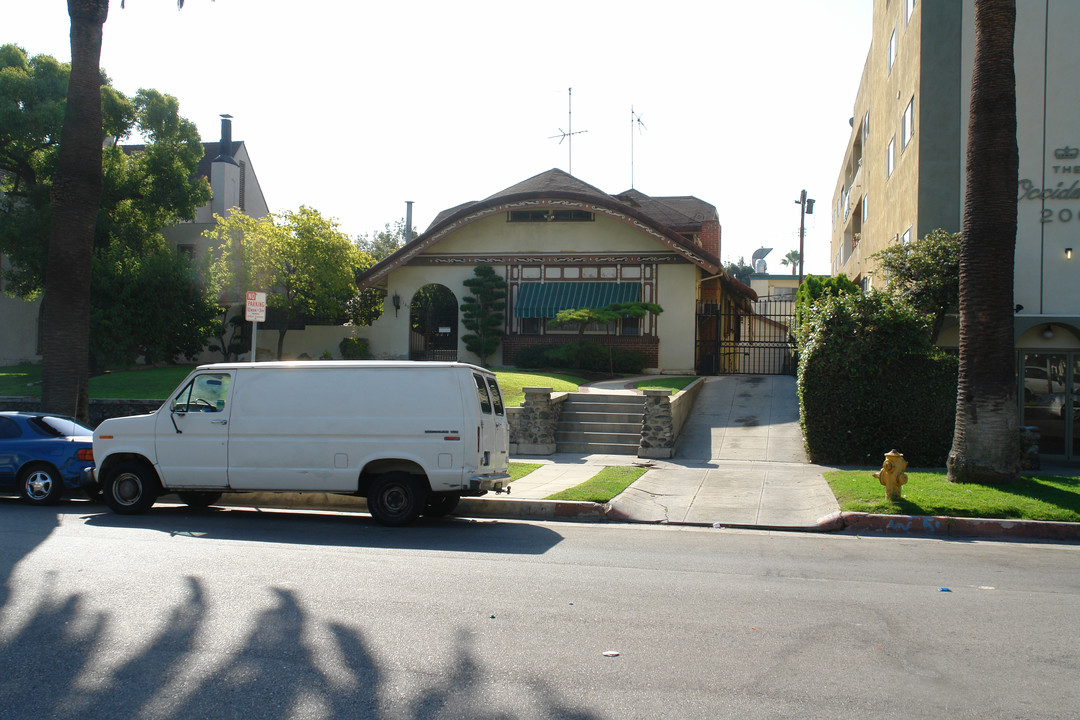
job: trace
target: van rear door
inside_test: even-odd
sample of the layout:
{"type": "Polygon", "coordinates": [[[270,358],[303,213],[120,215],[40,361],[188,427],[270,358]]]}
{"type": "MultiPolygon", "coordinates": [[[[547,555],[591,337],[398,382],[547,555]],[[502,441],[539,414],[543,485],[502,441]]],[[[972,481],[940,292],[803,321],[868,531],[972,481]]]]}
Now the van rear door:
{"type": "Polygon", "coordinates": [[[472,373],[477,393],[480,411],[477,438],[477,468],[481,473],[490,471],[495,468],[494,461],[498,460],[495,452],[497,431],[494,410],[494,404],[491,397],[486,378],[478,373],[472,373]]]}
{"type": "Polygon", "coordinates": [[[494,376],[488,376],[487,381],[493,405],[495,430],[492,465],[496,470],[503,471],[508,467],[509,429],[509,424],[506,414],[500,389],[494,376]]]}

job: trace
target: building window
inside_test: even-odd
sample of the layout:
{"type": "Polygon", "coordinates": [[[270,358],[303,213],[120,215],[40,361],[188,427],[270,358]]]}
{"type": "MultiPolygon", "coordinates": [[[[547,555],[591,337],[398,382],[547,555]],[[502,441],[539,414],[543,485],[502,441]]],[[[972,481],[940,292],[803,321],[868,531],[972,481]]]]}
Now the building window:
{"type": "Polygon", "coordinates": [[[894,167],[895,138],[891,138],[887,147],[886,170],[886,178],[891,177],[894,167]]]}
{"type": "Polygon", "coordinates": [[[916,0],[904,0],[904,10],[905,22],[910,22],[910,17],[916,2],[916,0]]]}
{"type": "Polygon", "coordinates": [[[239,206],[242,212],[246,210],[245,198],[246,188],[246,163],[242,159],[239,163],[240,172],[239,175],[239,206]]]}
{"type": "Polygon", "coordinates": [[[903,151],[907,146],[914,134],[914,125],[913,108],[914,98],[912,97],[904,111],[901,124],[901,139],[902,137],[901,151],[903,151]]]}
{"type": "Polygon", "coordinates": [[[541,331],[541,323],[539,318],[521,318],[521,334],[526,335],[539,335],[541,331]]]}
{"type": "Polygon", "coordinates": [[[637,336],[641,334],[641,319],[636,317],[624,317],[621,321],[621,335],[628,336],[637,336]]]}
{"type": "Polygon", "coordinates": [[[865,147],[868,141],[869,131],[869,110],[865,114],[862,129],[862,138],[864,146],[865,147]]]}
{"type": "Polygon", "coordinates": [[[894,28],[890,37],[888,48],[887,69],[891,73],[896,57],[896,30],[894,28]]]}
{"type": "Polygon", "coordinates": [[[184,257],[190,260],[194,260],[195,250],[195,244],[178,244],[176,248],[177,254],[180,257],[184,257]]]}
{"type": "Polygon", "coordinates": [[[911,242],[912,230],[910,226],[902,235],[900,241],[903,244],[907,244],[911,242]]]}
{"type": "Polygon", "coordinates": [[[588,222],[594,220],[594,214],[589,211],[556,209],[545,209],[543,210],[515,210],[508,213],[508,222],[588,222]]]}
{"type": "Polygon", "coordinates": [[[861,222],[866,225],[868,218],[868,195],[865,195],[861,202],[862,213],[861,211],[861,222]]]}

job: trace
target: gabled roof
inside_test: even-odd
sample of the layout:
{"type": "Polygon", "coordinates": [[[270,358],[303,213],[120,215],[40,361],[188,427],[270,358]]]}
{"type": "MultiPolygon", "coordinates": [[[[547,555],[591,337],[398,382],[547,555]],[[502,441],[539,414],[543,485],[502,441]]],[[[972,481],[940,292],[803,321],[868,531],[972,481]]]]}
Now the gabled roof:
{"type": "Polygon", "coordinates": [[[357,277],[361,289],[374,285],[391,271],[465,224],[520,203],[540,200],[567,201],[587,206],[591,211],[604,213],[626,222],[649,234],[710,274],[723,273],[721,259],[686,239],[685,233],[701,231],[702,221],[717,219],[715,207],[693,197],[651,198],[635,190],[623,194],[626,199],[610,195],[555,167],[496,193],[481,201],[467,202],[439,213],[425,232],[357,277]]]}
{"type": "MultiPolygon", "coordinates": [[[[201,142],[204,149],[204,154],[196,169],[195,176],[210,179],[212,161],[221,154],[221,141],[201,142]]],[[[146,150],[146,144],[125,144],[120,146],[121,150],[128,155],[146,150]]],[[[243,145],[243,141],[231,141],[228,157],[235,157],[243,145]]]]}

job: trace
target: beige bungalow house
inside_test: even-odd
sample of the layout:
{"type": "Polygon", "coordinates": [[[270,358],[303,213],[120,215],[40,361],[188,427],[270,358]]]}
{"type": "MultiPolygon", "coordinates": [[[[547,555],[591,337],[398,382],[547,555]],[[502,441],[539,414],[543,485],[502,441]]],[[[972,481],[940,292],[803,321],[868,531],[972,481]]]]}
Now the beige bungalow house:
{"type": "Polygon", "coordinates": [[[551,321],[560,309],[600,307],[615,301],[645,301],[661,305],[663,313],[620,322],[617,327],[594,329],[607,343],[644,353],[649,372],[693,374],[708,356],[708,371],[718,371],[714,344],[738,331],[732,326],[700,320],[702,307],[748,310],[755,292],[726,274],[720,262],[720,226],[715,207],[693,196],[651,197],[634,189],[612,196],[558,169],[549,170],[480,200],[442,211],[424,233],[357,277],[359,288],[379,288],[386,294],[385,313],[364,332],[375,357],[405,359],[453,359],[478,362],[460,340],[460,311],[433,320],[417,318],[418,297],[440,285],[451,293],[458,307],[477,265],[491,265],[507,282],[506,336],[489,363],[513,366],[515,354],[527,346],[562,344],[573,340],[575,331],[556,328],[551,321]]]}

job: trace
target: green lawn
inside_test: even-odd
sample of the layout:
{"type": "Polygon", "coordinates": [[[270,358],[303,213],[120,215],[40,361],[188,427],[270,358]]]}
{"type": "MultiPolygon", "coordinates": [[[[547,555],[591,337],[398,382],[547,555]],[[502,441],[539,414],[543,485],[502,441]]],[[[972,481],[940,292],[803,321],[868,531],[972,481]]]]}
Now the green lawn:
{"type": "Polygon", "coordinates": [[[506,370],[494,370],[503,396],[504,404],[509,407],[517,407],[524,399],[523,387],[552,387],[554,392],[576,392],[581,384],[589,381],[585,379],[571,375],[551,372],[521,372],[506,370]]]}
{"type": "Polygon", "coordinates": [[[647,468],[624,466],[610,466],[602,469],[597,475],[581,484],[544,498],[550,500],[564,500],[603,503],[608,502],[645,473],[647,468]]]}
{"type": "Polygon", "coordinates": [[[537,463],[509,462],[508,471],[511,477],[509,481],[511,483],[529,474],[542,466],[542,464],[537,463]]]}
{"type": "MultiPolygon", "coordinates": [[[[175,366],[140,368],[130,370],[109,372],[91,377],[89,383],[90,398],[101,399],[165,399],[188,374],[195,365],[177,365],[175,366]]],[[[33,363],[14,366],[0,367],[0,396],[20,396],[41,397],[41,366],[33,363]]]]}
{"type": "Polygon", "coordinates": [[[1016,483],[998,486],[952,483],[941,473],[908,473],[908,482],[902,486],[902,499],[895,502],[885,499],[885,489],[870,471],[835,471],[824,474],[843,511],[889,514],[926,515],[1080,522],[1080,478],[1052,476],[1025,476],[1016,483]]]}
{"type": "Polygon", "coordinates": [[[634,387],[639,390],[650,389],[668,389],[672,390],[672,394],[679,392],[693,382],[698,377],[690,376],[685,377],[675,376],[657,376],[657,377],[635,383],[634,387]]]}

